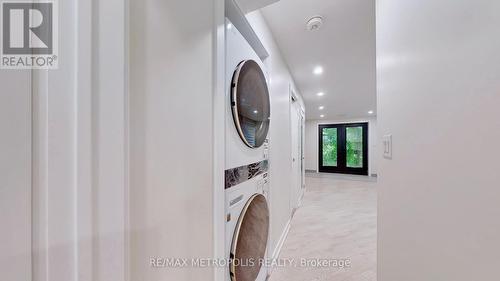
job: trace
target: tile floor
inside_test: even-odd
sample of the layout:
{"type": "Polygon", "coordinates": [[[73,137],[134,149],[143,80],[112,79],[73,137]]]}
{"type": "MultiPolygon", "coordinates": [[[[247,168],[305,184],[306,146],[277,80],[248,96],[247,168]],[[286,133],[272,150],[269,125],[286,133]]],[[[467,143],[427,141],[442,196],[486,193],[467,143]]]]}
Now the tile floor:
{"type": "Polygon", "coordinates": [[[287,239],[281,251],[280,259],[293,259],[295,265],[276,268],[270,277],[270,281],[376,281],[376,275],[377,205],[376,178],[323,174],[307,174],[306,180],[307,190],[303,200],[302,207],[295,213],[287,239]],[[312,262],[318,259],[329,262],[332,266],[321,267],[311,266],[301,266],[303,261],[312,262]],[[342,268],[333,266],[336,259],[341,260],[349,259],[351,266],[342,268]]]}

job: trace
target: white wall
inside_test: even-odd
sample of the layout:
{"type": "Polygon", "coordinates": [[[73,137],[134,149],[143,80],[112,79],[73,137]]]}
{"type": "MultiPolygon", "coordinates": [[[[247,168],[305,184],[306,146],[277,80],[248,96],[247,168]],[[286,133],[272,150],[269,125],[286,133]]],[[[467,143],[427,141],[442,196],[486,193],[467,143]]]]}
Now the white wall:
{"type": "Polygon", "coordinates": [[[31,223],[32,219],[31,194],[31,84],[31,72],[26,70],[0,70],[0,85],[2,85],[2,92],[0,96],[0,187],[0,221],[3,231],[0,232],[0,271],[6,280],[32,280],[31,243],[31,223]]]}
{"type": "Polygon", "coordinates": [[[290,175],[292,171],[291,143],[290,120],[290,93],[289,89],[290,84],[298,96],[300,93],[294,84],[293,79],[277,45],[263,17],[258,10],[247,15],[248,20],[266,48],[270,55],[264,62],[270,75],[270,84],[269,86],[271,98],[271,122],[269,134],[270,142],[270,204],[271,221],[270,238],[270,250],[274,251],[278,245],[279,240],[284,231],[291,216],[291,207],[290,202],[292,187],[292,183],[290,175]]]}
{"type": "Polygon", "coordinates": [[[500,70],[499,1],[479,0],[426,0],[416,1],[378,0],[377,5],[377,35],[378,117],[379,135],[393,134],[393,160],[381,160],[379,166],[378,281],[418,281],[427,280],[440,281],[497,280],[500,261],[500,175],[499,171],[500,141],[500,70]]]}
{"type": "Polygon", "coordinates": [[[369,124],[368,130],[369,134],[368,138],[369,146],[368,156],[369,160],[369,175],[377,174],[378,170],[377,163],[378,163],[377,136],[377,117],[369,117],[371,118],[349,119],[325,120],[308,120],[306,124],[305,156],[305,162],[306,170],[311,170],[318,171],[318,147],[319,143],[318,136],[318,128],[319,124],[328,124],[349,123],[368,122],[369,124]]]}
{"type": "MultiPolygon", "coordinates": [[[[131,280],[186,280],[213,280],[212,268],[154,268],[150,266],[150,257],[208,258],[213,256],[214,241],[213,236],[213,192],[214,142],[212,117],[213,112],[215,31],[214,22],[215,1],[186,1],[134,0],[130,3],[130,149],[130,221],[132,234],[130,238],[131,280]]],[[[223,193],[223,183],[219,190],[223,193]]],[[[222,180],[223,169],[219,174],[222,180]]]]}

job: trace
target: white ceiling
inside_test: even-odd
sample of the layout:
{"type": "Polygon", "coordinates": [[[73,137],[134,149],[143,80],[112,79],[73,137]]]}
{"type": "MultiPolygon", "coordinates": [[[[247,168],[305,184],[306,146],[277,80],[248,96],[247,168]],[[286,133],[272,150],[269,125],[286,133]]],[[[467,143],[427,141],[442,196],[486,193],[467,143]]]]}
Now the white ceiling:
{"type": "Polygon", "coordinates": [[[336,119],[359,118],[370,116],[367,112],[372,110],[376,113],[376,83],[375,0],[281,0],[276,3],[266,7],[262,11],[287,62],[306,103],[306,116],[308,120],[320,119],[321,114],[325,115],[324,119],[336,119]],[[314,15],[321,15],[324,20],[323,26],[319,31],[311,32],[306,29],[306,21],[314,15]],[[313,75],[313,68],[318,65],[324,66],[324,73],[319,76],[313,75]],[[323,97],[316,96],[317,92],[325,92],[323,97]],[[325,110],[319,111],[318,106],[324,106],[325,110]]]}

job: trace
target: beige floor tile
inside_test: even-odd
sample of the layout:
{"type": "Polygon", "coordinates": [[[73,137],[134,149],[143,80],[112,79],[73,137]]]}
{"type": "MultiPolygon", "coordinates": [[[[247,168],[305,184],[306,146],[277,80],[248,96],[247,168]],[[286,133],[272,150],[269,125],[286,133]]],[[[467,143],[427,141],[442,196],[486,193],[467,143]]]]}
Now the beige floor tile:
{"type": "Polygon", "coordinates": [[[306,177],[307,191],[304,197],[302,206],[295,214],[290,231],[279,258],[293,258],[298,264],[301,258],[336,259],[350,259],[351,267],[347,268],[329,267],[325,268],[311,267],[284,267],[275,269],[269,281],[376,281],[376,238],[377,229],[376,220],[377,216],[376,183],[373,178],[314,174],[306,177]]]}

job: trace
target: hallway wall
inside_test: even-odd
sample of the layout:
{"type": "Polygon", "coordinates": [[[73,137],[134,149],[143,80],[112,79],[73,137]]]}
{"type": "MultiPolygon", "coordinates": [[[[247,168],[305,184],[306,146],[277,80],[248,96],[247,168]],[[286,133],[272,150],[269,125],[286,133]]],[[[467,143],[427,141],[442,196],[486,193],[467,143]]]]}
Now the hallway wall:
{"type": "Polygon", "coordinates": [[[135,0],[130,2],[130,193],[130,280],[147,280],[151,281],[168,280],[184,281],[199,280],[213,280],[213,268],[155,268],[150,265],[150,258],[208,258],[213,256],[214,245],[213,232],[213,180],[214,150],[213,130],[214,68],[215,29],[214,22],[218,20],[214,15],[216,1],[183,1],[135,0]]]}
{"type": "Polygon", "coordinates": [[[318,137],[318,124],[356,123],[361,122],[369,122],[369,129],[368,127],[369,134],[368,138],[369,146],[369,172],[368,170],[369,175],[377,174],[378,170],[378,151],[377,147],[378,142],[377,135],[377,117],[369,117],[371,118],[348,119],[326,120],[309,120],[306,122],[305,143],[305,162],[306,170],[311,170],[318,171],[318,146],[319,142],[318,137]]]}
{"type": "Polygon", "coordinates": [[[499,1],[479,0],[426,0],[416,1],[378,0],[377,5],[377,58],[379,135],[393,134],[393,160],[382,159],[379,164],[379,208],[378,281],[420,281],[425,280],[442,281],[497,280],[500,261],[500,176],[499,169],[500,147],[500,70],[499,1]]]}
{"type": "Polygon", "coordinates": [[[299,102],[303,108],[303,102],[300,96],[300,91],[295,87],[294,82],[287,65],[260,11],[256,11],[247,15],[247,19],[269,53],[269,57],[264,61],[270,76],[269,87],[271,98],[271,123],[269,132],[270,144],[270,152],[269,156],[270,168],[270,212],[271,216],[270,245],[269,249],[271,253],[275,250],[291,216],[291,212],[293,207],[290,202],[292,187],[292,181],[291,177],[292,171],[291,141],[290,120],[290,86],[298,96],[299,102]]]}

